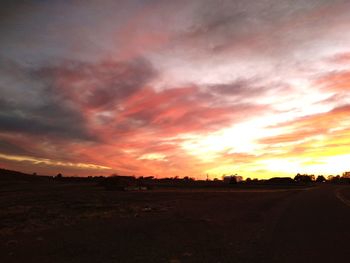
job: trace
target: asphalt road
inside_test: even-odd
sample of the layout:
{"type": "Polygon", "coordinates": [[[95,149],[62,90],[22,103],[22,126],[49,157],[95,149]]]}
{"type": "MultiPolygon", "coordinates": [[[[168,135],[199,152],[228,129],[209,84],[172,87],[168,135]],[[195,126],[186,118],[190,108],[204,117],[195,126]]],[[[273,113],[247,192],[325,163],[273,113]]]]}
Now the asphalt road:
{"type": "Polygon", "coordinates": [[[266,238],[270,240],[265,244],[270,244],[267,251],[270,255],[266,256],[273,262],[350,262],[350,208],[349,203],[342,193],[349,190],[349,188],[338,186],[333,186],[325,185],[310,190],[302,191],[298,194],[291,197],[283,212],[277,222],[271,236],[266,238]]]}

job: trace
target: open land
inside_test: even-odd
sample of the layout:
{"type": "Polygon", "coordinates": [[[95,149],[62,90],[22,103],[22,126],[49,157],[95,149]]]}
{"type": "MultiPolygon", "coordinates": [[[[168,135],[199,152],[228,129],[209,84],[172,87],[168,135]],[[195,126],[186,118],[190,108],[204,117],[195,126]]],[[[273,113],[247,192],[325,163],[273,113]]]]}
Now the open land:
{"type": "Polygon", "coordinates": [[[70,183],[41,181],[37,182],[23,181],[1,181],[0,186],[0,262],[64,262],[68,263],[83,262],[278,262],[347,262],[350,257],[348,246],[350,238],[349,224],[350,220],[350,186],[342,185],[320,184],[310,187],[287,188],[265,187],[247,189],[241,188],[209,189],[161,188],[145,191],[108,191],[101,187],[87,183],[70,183]]]}

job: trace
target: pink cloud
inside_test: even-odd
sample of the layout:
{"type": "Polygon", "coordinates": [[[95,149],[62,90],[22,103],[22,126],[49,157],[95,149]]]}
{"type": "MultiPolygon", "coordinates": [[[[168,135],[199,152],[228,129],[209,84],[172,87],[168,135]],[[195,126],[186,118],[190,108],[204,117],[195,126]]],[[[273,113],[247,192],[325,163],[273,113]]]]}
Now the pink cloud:
{"type": "Polygon", "coordinates": [[[339,71],[331,72],[317,79],[316,84],[320,85],[325,88],[331,91],[340,92],[346,92],[350,90],[350,71],[344,71],[346,70],[342,71],[339,71]]]}

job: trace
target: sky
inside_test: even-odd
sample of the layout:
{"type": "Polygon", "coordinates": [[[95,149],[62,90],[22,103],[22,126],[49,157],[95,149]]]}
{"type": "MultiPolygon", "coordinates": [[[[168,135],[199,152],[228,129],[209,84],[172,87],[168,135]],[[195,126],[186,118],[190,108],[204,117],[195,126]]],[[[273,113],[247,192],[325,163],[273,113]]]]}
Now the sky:
{"type": "Polygon", "coordinates": [[[262,0],[258,1],[236,0],[227,1],[195,0],[162,1],[154,0],[94,0],[49,0],[5,1],[0,4],[0,167],[40,174],[89,175],[109,175],[113,173],[125,175],[167,177],[219,178],[224,174],[238,174],[246,178],[267,178],[275,176],[293,176],[297,173],[324,174],[339,174],[350,170],[350,97],[350,2],[337,0],[262,0]]]}

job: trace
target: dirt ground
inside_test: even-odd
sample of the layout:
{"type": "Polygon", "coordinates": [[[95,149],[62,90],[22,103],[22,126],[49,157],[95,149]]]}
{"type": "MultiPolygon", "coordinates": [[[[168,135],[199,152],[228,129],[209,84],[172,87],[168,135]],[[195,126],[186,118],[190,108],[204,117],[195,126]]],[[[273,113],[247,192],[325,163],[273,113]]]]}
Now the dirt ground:
{"type": "Polygon", "coordinates": [[[1,182],[0,189],[0,262],[66,262],[169,262],[173,263],[184,262],[348,262],[349,251],[346,245],[350,239],[350,208],[339,197],[339,192],[345,201],[350,197],[350,187],[322,186],[300,189],[233,189],[229,190],[197,189],[156,190],[132,192],[108,191],[90,184],[85,184],[10,182],[1,182]]]}

